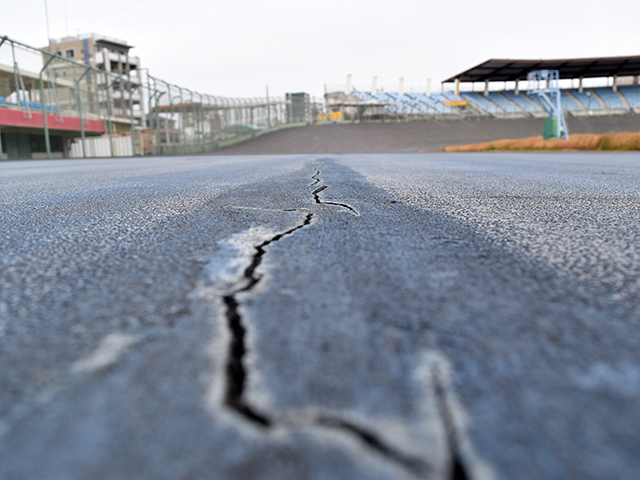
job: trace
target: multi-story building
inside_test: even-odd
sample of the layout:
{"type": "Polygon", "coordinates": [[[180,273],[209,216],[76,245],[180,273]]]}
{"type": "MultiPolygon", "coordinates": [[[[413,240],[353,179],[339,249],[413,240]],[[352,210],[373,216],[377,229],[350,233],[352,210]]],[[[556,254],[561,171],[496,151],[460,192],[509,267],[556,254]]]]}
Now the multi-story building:
{"type": "MultiPolygon", "coordinates": [[[[63,57],[103,71],[111,73],[111,75],[90,75],[83,79],[81,84],[83,108],[89,115],[108,115],[116,119],[117,130],[128,129],[132,117],[135,124],[140,125],[144,118],[142,103],[140,58],[129,54],[131,47],[125,41],[92,33],[83,35],[73,36],[51,41],[51,45],[42,50],[51,51],[63,57]]],[[[77,80],[85,72],[70,63],[53,61],[51,66],[58,78],[64,77],[77,80]]],[[[70,94],[65,98],[60,98],[63,109],[65,102],[77,109],[77,100],[70,94]]]]}

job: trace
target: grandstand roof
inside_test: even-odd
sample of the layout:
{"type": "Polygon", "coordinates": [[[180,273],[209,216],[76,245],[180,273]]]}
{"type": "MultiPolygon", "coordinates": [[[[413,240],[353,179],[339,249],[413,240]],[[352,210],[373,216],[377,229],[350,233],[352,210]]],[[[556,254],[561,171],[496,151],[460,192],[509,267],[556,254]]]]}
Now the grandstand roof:
{"type": "Polygon", "coordinates": [[[629,56],[627,57],[614,57],[544,60],[525,60],[491,59],[446,80],[442,83],[453,82],[458,79],[462,82],[503,81],[525,80],[529,71],[547,69],[558,70],[561,78],[600,77],[640,75],[640,56],[629,56]]]}

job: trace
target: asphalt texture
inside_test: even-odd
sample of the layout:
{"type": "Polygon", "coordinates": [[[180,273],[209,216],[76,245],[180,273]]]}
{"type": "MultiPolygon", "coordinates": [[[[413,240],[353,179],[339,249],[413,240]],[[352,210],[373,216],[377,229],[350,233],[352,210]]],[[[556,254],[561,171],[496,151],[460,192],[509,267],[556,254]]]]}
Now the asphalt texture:
{"type": "Polygon", "coordinates": [[[635,479],[640,467],[640,154],[505,154],[466,154],[230,156],[103,160],[0,162],[0,479],[423,479],[446,480],[517,479],[635,479]]]}

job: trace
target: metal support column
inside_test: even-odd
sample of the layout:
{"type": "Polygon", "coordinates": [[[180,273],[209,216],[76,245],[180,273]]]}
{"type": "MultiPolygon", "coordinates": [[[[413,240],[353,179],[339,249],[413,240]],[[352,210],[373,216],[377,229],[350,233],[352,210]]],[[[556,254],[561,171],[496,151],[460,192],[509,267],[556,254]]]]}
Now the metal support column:
{"type": "Polygon", "coordinates": [[[132,84],[130,84],[129,99],[130,121],[130,129],[132,148],[132,156],[136,156],[136,146],[134,130],[133,104],[133,96],[134,92],[138,89],[139,85],[135,85],[131,89],[132,84]]]}
{"type": "MultiPolygon", "coordinates": [[[[150,95],[149,101],[150,109],[150,116],[153,111],[153,115],[151,118],[151,125],[155,124],[155,141],[153,147],[153,154],[156,155],[160,154],[160,137],[161,133],[159,117],[159,100],[166,92],[158,90],[154,90],[153,94],[150,95]],[[155,107],[151,107],[152,99],[155,103],[155,107]],[[155,117],[155,123],[153,120],[155,117]]],[[[156,85],[154,81],[154,87],[156,85]]]]}
{"type": "Polygon", "coordinates": [[[269,88],[267,84],[266,86],[266,97],[267,117],[267,128],[271,128],[271,112],[270,105],[269,92],[269,88]]]}
{"type": "Polygon", "coordinates": [[[83,113],[84,105],[82,101],[80,90],[80,83],[83,78],[92,70],[86,68],[84,72],[75,82],[76,86],[76,93],[78,105],[78,112],[80,121],[81,133],[81,140],[82,144],[83,158],[86,158],[85,135],[84,122],[83,113]]]}
{"type": "Polygon", "coordinates": [[[178,142],[179,146],[187,142],[183,141],[185,140],[184,124],[185,116],[185,108],[182,90],[184,89],[179,86],[175,85],[179,92],[180,102],[178,109],[178,117],[179,121],[178,128],[178,142]]]}
{"type": "MultiPolygon", "coordinates": [[[[190,93],[190,104],[189,109],[191,113],[191,123],[193,124],[195,117],[194,103],[193,96],[193,92],[189,89],[185,88],[183,89],[190,93]]],[[[193,133],[194,141],[195,139],[195,135],[196,129],[194,125],[193,133]]],[[[185,117],[186,115],[186,105],[185,107],[185,117]]],[[[192,142],[187,142],[187,144],[192,144],[192,142]]]]}
{"type": "Polygon", "coordinates": [[[160,130],[161,130],[159,117],[160,99],[166,92],[159,91],[157,96],[155,99],[156,106],[155,107],[156,130],[156,139],[157,149],[160,154],[160,130]]]}
{"type": "Polygon", "coordinates": [[[108,77],[105,76],[105,81],[107,97],[107,107],[108,121],[109,137],[111,157],[114,157],[114,151],[112,134],[113,132],[112,114],[111,101],[111,96],[110,91],[112,87],[117,80],[115,80],[108,84],[108,77]]]}
{"type": "Polygon", "coordinates": [[[152,101],[157,93],[156,87],[156,83],[147,70],[147,78],[148,100],[148,126],[152,150],[152,154],[155,154],[155,144],[153,140],[154,138],[152,132],[154,123],[153,120],[154,111],[152,107],[152,101]],[[151,82],[152,78],[154,83],[154,89],[151,88],[151,82]]]}
{"type": "Polygon", "coordinates": [[[40,99],[42,108],[44,131],[45,143],[46,149],[47,159],[51,159],[51,149],[49,133],[47,114],[46,109],[46,100],[44,96],[43,77],[43,73],[54,58],[53,54],[45,63],[39,74],[40,99]]]}

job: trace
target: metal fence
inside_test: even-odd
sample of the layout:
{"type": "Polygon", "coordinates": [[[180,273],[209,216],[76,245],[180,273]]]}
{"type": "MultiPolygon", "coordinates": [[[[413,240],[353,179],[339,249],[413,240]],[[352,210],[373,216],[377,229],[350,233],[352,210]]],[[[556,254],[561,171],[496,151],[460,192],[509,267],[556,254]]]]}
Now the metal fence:
{"type": "MultiPolygon", "coordinates": [[[[110,71],[107,65],[110,59],[101,57],[91,65],[85,54],[85,63],[80,63],[56,53],[51,48],[39,49],[5,37],[0,37],[0,159],[68,158],[191,154],[207,152],[280,128],[313,122],[323,106],[306,98],[302,111],[291,97],[229,98],[200,93],[156,78],[145,69],[110,71]]],[[[107,51],[95,55],[118,55],[107,51]]]]}

